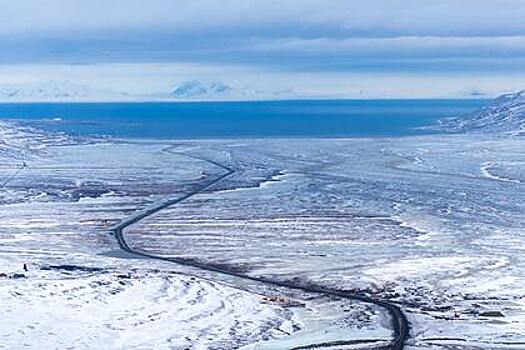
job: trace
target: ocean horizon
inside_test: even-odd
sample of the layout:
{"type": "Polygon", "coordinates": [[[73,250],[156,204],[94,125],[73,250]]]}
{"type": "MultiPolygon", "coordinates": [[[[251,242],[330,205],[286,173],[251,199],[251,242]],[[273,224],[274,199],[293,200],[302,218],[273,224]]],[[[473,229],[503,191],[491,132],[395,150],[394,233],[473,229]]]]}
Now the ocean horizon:
{"type": "Polygon", "coordinates": [[[486,99],[407,99],[403,100],[300,100],[217,102],[162,102],[18,103],[0,104],[0,119],[16,121],[25,125],[82,136],[106,136],[118,138],[166,139],[214,139],[237,138],[334,138],[357,137],[391,137],[429,134],[437,132],[425,127],[434,124],[442,118],[465,115],[488,103],[486,99]]]}

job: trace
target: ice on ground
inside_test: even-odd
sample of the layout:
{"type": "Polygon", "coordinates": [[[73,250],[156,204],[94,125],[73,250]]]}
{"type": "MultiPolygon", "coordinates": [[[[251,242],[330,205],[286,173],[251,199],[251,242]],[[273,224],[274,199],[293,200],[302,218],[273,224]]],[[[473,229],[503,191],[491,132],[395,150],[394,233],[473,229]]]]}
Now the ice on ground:
{"type": "Polygon", "coordinates": [[[72,266],[55,266],[46,270],[30,270],[25,278],[0,280],[0,300],[5,317],[0,322],[0,348],[11,349],[26,347],[43,349],[60,348],[89,349],[97,348],[112,349],[185,349],[228,349],[270,338],[282,328],[293,326],[296,322],[291,311],[275,306],[262,304],[256,295],[217,283],[171,272],[167,270],[149,271],[145,268],[126,270],[121,268],[83,271],[68,271],[72,266]]]}
{"type": "Polygon", "coordinates": [[[1,191],[0,231],[0,301],[4,318],[0,323],[0,348],[11,349],[20,347],[39,349],[64,348],[144,349],[159,348],[226,349],[280,337],[302,328],[302,324],[291,309],[262,302],[262,295],[222,283],[192,276],[175,265],[136,258],[122,253],[108,234],[109,228],[123,218],[168,196],[186,193],[219,172],[203,161],[164,152],[168,144],[96,143],[76,143],[65,145],[60,135],[48,135],[50,143],[40,147],[31,140],[32,129],[18,128],[13,124],[2,124],[2,161],[9,161],[0,171],[0,176],[9,176],[10,180],[1,191]],[[11,176],[19,159],[27,163],[23,171],[11,176]]]}
{"type": "Polygon", "coordinates": [[[279,349],[327,341],[369,339],[382,343],[392,336],[386,311],[365,303],[355,303],[266,286],[239,279],[122,254],[107,231],[125,217],[196,189],[226,171],[207,159],[227,165],[236,172],[205,191],[132,225],[125,232],[132,247],[162,256],[173,256],[213,264],[244,274],[297,284],[311,283],[332,288],[348,290],[399,303],[411,321],[410,349],[427,349],[432,347],[519,348],[525,341],[525,216],[525,192],[522,187],[525,139],[487,136],[430,136],[388,139],[310,140],[241,140],[165,142],[63,142],[62,136],[45,135],[44,147],[30,140],[31,130],[5,124],[1,135],[6,135],[2,145],[0,177],[13,177],[1,191],[0,274],[0,293],[4,307],[16,316],[16,332],[10,323],[1,323],[0,332],[10,343],[51,344],[62,336],[82,346],[109,339],[141,348],[170,347],[169,339],[186,339],[191,346],[209,348],[279,349]],[[59,334],[52,318],[71,317],[65,310],[87,314],[96,309],[96,316],[77,324],[85,336],[75,329],[59,334]],[[306,304],[294,309],[262,302],[263,295],[285,295],[306,304]],[[165,297],[186,287],[194,293],[175,301],[165,297]],[[34,306],[39,325],[22,306],[23,302],[34,306]],[[167,312],[158,317],[136,311],[141,308],[167,312]],[[215,316],[222,318],[221,300],[229,311],[223,326],[215,316]],[[170,329],[166,324],[180,324],[180,314],[187,315],[187,323],[170,329]],[[15,172],[21,159],[28,164],[21,173],[15,172]],[[117,329],[130,338],[112,336],[117,329]],[[188,297],[203,291],[208,298],[188,297]],[[140,334],[152,343],[139,343],[140,334]],[[230,324],[237,325],[236,332],[230,333],[230,324]],[[30,272],[22,271],[25,262],[30,272]]]}
{"type": "MultiPolygon", "coordinates": [[[[209,262],[255,276],[264,276],[299,283],[311,283],[364,293],[398,302],[403,305],[412,323],[413,333],[412,345],[422,348],[439,343],[443,333],[466,346],[518,346],[523,340],[525,311],[522,307],[525,263],[523,259],[525,196],[520,183],[487,177],[479,171],[488,161],[498,165],[506,174],[520,167],[525,157],[523,139],[480,136],[436,136],[397,139],[253,141],[240,146],[238,142],[216,142],[212,149],[224,148],[233,154],[227,165],[240,170],[232,180],[226,179],[213,192],[201,194],[149,217],[128,230],[128,237],[135,248],[161,255],[173,256],[209,262]],[[259,187],[243,188],[243,180],[250,184],[272,171],[285,170],[286,177],[259,187]],[[504,317],[484,316],[487,311],[500,311],[504,317]],[[259,169],[259,173],[245,171],[244,167],[259,169]]],[[[204,144],[202,148],[205,154],[209,146],[204,144]]]]}

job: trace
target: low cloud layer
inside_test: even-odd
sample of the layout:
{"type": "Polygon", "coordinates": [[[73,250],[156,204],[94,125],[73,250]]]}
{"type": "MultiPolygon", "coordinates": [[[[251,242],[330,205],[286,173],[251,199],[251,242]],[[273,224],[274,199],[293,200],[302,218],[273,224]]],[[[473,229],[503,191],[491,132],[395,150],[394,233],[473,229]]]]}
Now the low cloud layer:
{"type": "MultiPolygon", "coordinates": [[[[367,74],[414,75],[440,74],[444,77],[460,74],[486,76],[492,74],[499,80],[507,76],[521,75],[525,67],[525,22],[522,15],[525,11],[525,2],[520,0],[449,0],[431,1],[409,0],[373,0],[369,1],[339,0],[326,1],[316,0],[274,1],[234,0],[215,1],[209,0],[154,0],[146,2],[139,0],[20,0],[3,3],[0,15],[0,65],[28,64],[35,65],[167,64],[238,67],[237,72],[250,69],[270,74],[288,74],[303,73],[351,75],[367,74]]],[[[234,79],[249,79],[240,75],[234,79]]]]}

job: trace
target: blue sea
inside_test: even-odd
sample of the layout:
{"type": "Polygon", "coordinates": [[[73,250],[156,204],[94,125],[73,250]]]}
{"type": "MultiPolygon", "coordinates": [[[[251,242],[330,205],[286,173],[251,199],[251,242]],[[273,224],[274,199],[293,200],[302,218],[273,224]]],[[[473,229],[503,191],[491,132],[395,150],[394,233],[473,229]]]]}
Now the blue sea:
{"type": "Polygon", "coordinates": [[[45,129],[86,136],[101,135],[125,138],[181,139],[226,138],[330,138],[376,136],[402,136],[427,134],[433,131],[418,128],[436,123],[440,118],[467,114],[486,104],[486,100],[353,100],[234,102],[144,103],[44,103],[0,104],[0,119],[9,119],[45,129]]]}

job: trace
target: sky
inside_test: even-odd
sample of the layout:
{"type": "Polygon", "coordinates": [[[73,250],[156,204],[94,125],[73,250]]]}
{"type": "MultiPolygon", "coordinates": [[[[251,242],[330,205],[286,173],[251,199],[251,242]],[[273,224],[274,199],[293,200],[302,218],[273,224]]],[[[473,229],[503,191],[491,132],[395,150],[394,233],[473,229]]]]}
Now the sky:
{"type": "Polygon", "coordinates": [[[168,91],[185,80],[221,81],[240,88],[248,87],[262,91],[292,91],[297,96],[324,98],[396,98],[489,96],[525,88],[525,0],[300,0],[148,0],[0,0],[0,84],[21,84],[42,81],[66,81],[135,94],[152,94],[168,91]]]}

